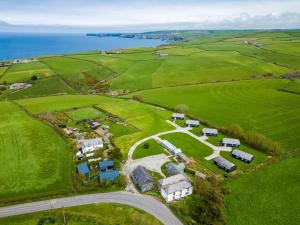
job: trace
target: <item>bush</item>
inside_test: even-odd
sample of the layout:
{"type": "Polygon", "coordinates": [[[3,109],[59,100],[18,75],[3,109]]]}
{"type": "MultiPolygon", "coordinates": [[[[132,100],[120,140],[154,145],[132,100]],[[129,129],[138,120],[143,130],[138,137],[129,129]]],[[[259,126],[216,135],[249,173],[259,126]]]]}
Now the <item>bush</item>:
{"type": "Polygon", "coordinates": [[[187,113],[189,111],[189,107],[187,105],[183,104],[178,104],[180,105],[177,105],[174,109],[175,112],[180,113],[187,113]]]}
{"type": "Polygon", "coordinates": [[[39,78],[35,75],[33,75],[30,79],[33,81],[37,80],[39,78]]]}
{"type": "Polygon", "coordinates": [[[149,143],[144,143],[143,148],[145,149],[149,149],[150,145],[149,147],[149,143]]]}
{"type": "Polygon", "coordinates": [[[143,101],[144,99],[144,97],[139,95],[135,95],[131,98],[137,101],[143,101]]]}

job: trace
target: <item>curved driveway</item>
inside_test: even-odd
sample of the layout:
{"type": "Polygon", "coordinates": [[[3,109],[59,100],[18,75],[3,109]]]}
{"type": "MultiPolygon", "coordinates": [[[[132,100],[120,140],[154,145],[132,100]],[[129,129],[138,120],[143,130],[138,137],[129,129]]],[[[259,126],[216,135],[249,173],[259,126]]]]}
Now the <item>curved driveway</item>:
{"type": "Polygon", "coordinates": [[[35,202],[5,207],[0,207],[0,217],[12,216],[17,215],[25,214],[47,210],[54,209],[90,204],[105,203],[118,203],[132,206],[143,210],[154,216],[164,224],[167,225],[183,225],[164,204],[150,196],[121,191],[121,192],[104,193],[96,194],[92,194],[69,197],[35,202]]]}

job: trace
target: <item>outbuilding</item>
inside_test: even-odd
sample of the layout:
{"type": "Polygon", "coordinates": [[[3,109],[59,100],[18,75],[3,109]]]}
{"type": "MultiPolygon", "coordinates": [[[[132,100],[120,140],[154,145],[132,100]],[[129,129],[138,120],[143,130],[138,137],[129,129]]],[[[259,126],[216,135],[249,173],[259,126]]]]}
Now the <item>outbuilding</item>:
{"type": "Polygon", "coordinates": [[[88,152],[93,151],[95,150],[103,147],[103,143],[102,138],[97,138],[93,139],[87,139],[83,141],[82,146],[82,152],[84,153],[88,152]]]}
{"type": "Polygon", "coordinates": [[[185,119],[185,114],[179,113],[173,113],[172,115],[172,119],[183,120],[185,119]]]}
{"type": "Polygon", "coordinates": [[[231,152],[231,156],[235,158],[245,162],[247,163],[251,163],[254,158],[254,156],[253,155],[237,149],[236,149],[231,152]]]}
{"type": "Polygon", "coordinates": [[[216,165],[227,172],[228,172],[228,173],[233,171],[236,170],[236,166],[232,163],[225,159],[221,157],[218,157],[214,159],[214,164],[216,165]]]}
{"type": "Polygon", "coordinates": [[[182,152],[181,149],[178,148],[171,143],[167,140],[162,140],[161,145],[168,150],[171,154],[176,155],[177,155],[177,154],[182,152]]]}
{"type": "Polygon", "coordinates": [[[131,175],[131,177],[134,183],[135,184],[140,188],[141,192],[143,192],[151,190],[154,188],[154,179],[146,168],[142,166],[137,166],[133,171],[131,175]]]}
{"type": "Polygon", "coordinates": [[[186,120],[185,122],[185,126],[192,127],[199,127],[200,126],[200,122],[197,120],[186,120]]]}
{"type": "Polygon", "coordinates": [[[100,170],[99,174],[99,178],[101,182],[106,180],[111,181],[112,181],[118,177],[119,175],[119,171],[114,169],[114,161],[110,160],[111,161],[100,161],[99,164],[99,170],[100,170]]]}
{"type": "Polygon", "coordinates": [[[87,162],[84,162],[77,165],[77,170],[79,174],[82,174],[88,177],[90,176],[90,170],[88,166],[87,162]]]}
{"type": "Polygon", "coordinates": [[[239,139],[227,138],[223,138],[222,141],[222,146],[227,147],[239,148],[240,146],[240,141],[239,139]]]}
{"type": "Polygon", "coordinates": [[[172,163],[167,163],[165,167],[166,171],[169,177],[170,176],[177,175],[177,174],[181,174],[185,171],[184,170],[185,167],[183,163],[178,164],[172,163]]]}
{"type": "Polygon", "coordinates": [[[207,128],[203,128],[202,131],[202,135],[205,136],[217,136],[218,134],[218,130],[217,129],[207,128]]]}

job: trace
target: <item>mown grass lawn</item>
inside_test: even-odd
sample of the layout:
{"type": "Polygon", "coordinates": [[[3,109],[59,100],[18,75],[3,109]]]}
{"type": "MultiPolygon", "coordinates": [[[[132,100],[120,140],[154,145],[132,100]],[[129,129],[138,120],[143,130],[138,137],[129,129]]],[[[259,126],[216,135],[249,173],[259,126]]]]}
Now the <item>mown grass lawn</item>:
{"type": "Polygon", "coordinates": [[[81,108],[74,110],[66,112],[69,117],[74,121],[80,121],[86,119],[100,119],[100,120],[105,118],[105,113],[98,110],[92,107],[88,107],[84,108],[81,108]]]}
{"type": "Polygon", "coordinates": [[[27,200],[49,195],[65,193],[71,190],[72,184],[72,164],[70,150],[65,140],[49,127],[34,119],[29,116],[17,106],[10,102],[2,101],[0,104],[0,112],[1,116],[0,125],[0,161],[2,168],[0,171],[0,178],[1,182],[0,189],[0,204],[5,203],[22,200],[27,200]]]}
{"type": "Polygon", "coordinates": [[[132,157],[134,158],[132,159],[138,159],[143,158],[149,156],[165,153],[165,152],[161,145],[156,142],[155,140],[151,139],[139,145],[135,150],[132,157]],[[149,148],[145,148],[143,145],[147,143],[149,146],[149,148]]]}
{"type": "Polygon", "coordinates": [[[278,162],[268,167],[233,180],[229,180],[226,186],[230,189],[230,194],[225,197],[225,204],[228,220],[228,225],[250,225],[274,224],[283,225],[289,224],[292,225],[296,225],[300,223],[300,211],[299,207],[300,195],[300,171],[299,173],[300,158],[297,157],[278,162]]]}
{"type": "MultiPolygon", "coordinates": [[[[68,224],[77,225],[93,225],[97,224],[114,225],[118,224],[127,225],[163,225],[155,217],[149,214],[142,210],[127,205],[108,203],[100,204],[88,205],[66,208],[64,210],[66,221],[68,224]]],[[[7,225],[36,225],[41,218],[51,218],[55,219],[55,224],[64,224],[64,222],[61,209],[57,210],[47,211],[31,214],[4,218],[0,218],[0,223],[7,225]]],[[[50,224],[48,221],[44,224],[50,224]]]]}

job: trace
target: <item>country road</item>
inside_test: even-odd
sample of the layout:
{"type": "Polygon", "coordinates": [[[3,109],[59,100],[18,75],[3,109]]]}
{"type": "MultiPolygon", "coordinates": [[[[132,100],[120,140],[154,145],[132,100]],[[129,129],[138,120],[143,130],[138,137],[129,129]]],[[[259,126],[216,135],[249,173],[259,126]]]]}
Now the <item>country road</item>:
{"type": "Polygon", "coordinates": [[[54,199],[22,204],[4,207],[0,207],[0,217],[4,217],[25,214],[47,210],[54,209],[90,204],[103,203],[117,203],[129,205],[143,210],[154,216],[164,224],[167,225],[183,225],[164,204],[150,196],[121,191],[121,192],[104,193],[96,194],[92,194],[69,197],[54,199]]]}

